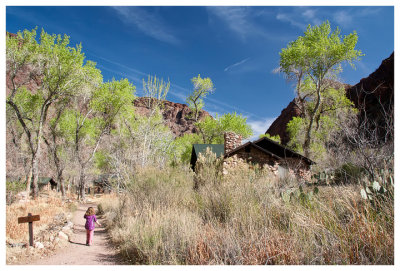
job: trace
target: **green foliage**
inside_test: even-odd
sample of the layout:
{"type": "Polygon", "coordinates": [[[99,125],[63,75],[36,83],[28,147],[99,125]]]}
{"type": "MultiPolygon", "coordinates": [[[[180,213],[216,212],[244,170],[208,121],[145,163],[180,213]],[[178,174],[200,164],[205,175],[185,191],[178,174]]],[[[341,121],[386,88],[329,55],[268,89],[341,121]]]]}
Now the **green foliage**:
{"type": "MultiPolygon", "coordinates": [[[[78,92],[86,88],[88,84],[100,83],[101,79],[101,74],[99,70],[95,68],[95,64],[89,61],[84,64],[84,56],[81,45],[74,47],[69,47],[69,36],[51,35],[42,30],[39,41],[36,41],[36,28],[31,31],[25,30],[22,32],[18,32],[18,38],[7,37],[7,70],[14,84],[10,94],[7,98],[7,102],[14,105],[13,108],[21,113],[20,122],[30,125],[31,132],[38,130],[46,119],[47,109],[53,102],[58,102],[64,99],[69,99],[78,92]],[[36,79],[40,77],[41,84],[33,91],[27,90],[25,85],[22,85],[14,80],[17,73],[26,68],[26,66],[30,66],[30,80],[36,79]]],[[[30,84],[28,80],[21,84],[30,84]]]]}
{"type": "Polygon", "coordinates": [[[105,151],[104,150],[100,150],[96,152],[94,156],[94,166],[102,172],[108,172],[110,171],[112,167],[110,164],[110,158],[109,154],[105,151]]]}
{"type": "Polygon", "coordinates": [[[281,139],[279,135],[272,136],[268,133],[266,134],[262,134],[258,137],[260,138],[264,138],[264,137],[272,140],[280,144],[281,144],[281,139]]]}
{"type": "MultiPolygon", "coordinates": [[[[342,119],[347,118],[357,113],[357,110],[353,107],[353,103],[347,98],[344,88],[334,89],[336,88],[330,88],[321,94],[321,100],[319,108],[316,114],[316,118],[312,126],[313,131],[312,136],[312,140],[309,147],[314,159],[321,159],[325,155],[327,143],[331,141],[333,136],[337,132],[341,130],[342,119]]],[[[307,129],[310,124],[310,118],[293,117],[291,121],[287,123],[287,129],[290,139],[288,145],[298,152],[303,152],[306,138],[307,129]]],[[[306,115],[310,116],[315,104],[315,100],[310,100],[306,106],[306,115]]]]}
{"type": "Polygon", "coordinates": [[[324,170],[317,173],[312,176],[317,183],[317,184],[324,185],[330,184],[331,180],[333,180],[335,176],[333,171],[324,170]]]}
{"type": "Polygon", "coordinates": [[[184,136],[178,137],[174,140],[173,147],[174,151],[173,152],[173,161],[176,165],[178,162],[185,163],[189,163],[191,158],[192,148],[193,144],[201,144],[202,142],[202,137],[198,134],[185,134],[184,136]]]}
{"type": "Polygon", "coordinates": [[[308,26],[304,36],[300,36],[297,40],[290,42],[287,48],[282,49],[280,56],[280,66],[282,71],[287,74],[291,74],[297,70],[301,70],[311,78],[315,79],[319,82],[327,77],[328,73],[338,74],[342,69],[341,64],[344,60],[352,66],[354,60],[358,60],[362,55],[361,51],[354,49],[358,39],[358,35],[355,31],[347,36],[342,37],[338,27],[332,33],[329,21],[327,21],[318,26],[308,26]]]}
{"type": "Polygon", "coordinates": [[[23,182],[19,180],[16,180],[12,181],[6,181],[6,193],[10,193],[11,192],[16,194],[20,192],[25,190],[26,188],[26,183],[23,182]]]}
{"type": "Polygon", "coordinates": [[[187,102],[189,107],[193,112],[193,118],[197,121],[198,119],[199,113],[201,109],[202,109],[204,105],[204,101],[203,100],[206,96],[214,91],[214,86],[210,78],[201,78],[199,73],[198,77],[193,77],[191,80],[194,88],[192,93],[187,98],[186,102],[187,102]]]}
{"type": "Polygon", "coordinates": [[[38,128],[34,125],[40,120],[41,111],[44,101],[44,97],[38,93],[33,93],[24,86],[21,86],[15,94],[13,101],[18,107],[18,108],[21,113],[24,120],[33,120],[31,121],[26,121],[25,124],[29,129],[33,131],[38,128]]]}
{"type": "Polygon", "coordinates": [[[290,139],[290,140],[288,144],[292,149],[298,152],[303,152],[303,148],[302,144],[304,141],[304,139],[305,119],[304,119],[300,117],[293,117],[291,121],[288,122],[287,127],[286,129],[289,135],[290,139]]]}
{"type": "Polygon", "coordinates": [[[336,170],[335,171],[335,181],[341,183],[358,183],[363,177],[367,175],[367,171],[361,167],[358,166],[351,163],[346,163],[336,170]]]}
{"type": "Polygon", "coordinates": [[[19,179],[21,178],[16,178],[16,179],[11,181],[7,180],[6,183],[6,204],[9,205],[10,205],[16,201],[16,196],[18,193],[23,191],[26,190],[26,183],[23,182],[19,179]]]}
{"type": "Polygon", "coordinates": [[[250,126],[246,122],[247,118],[243,117],[241,114],[237,116],[236,112],[234,113],[230,113],[224,114],[220,117],[217,115],[215,119],[208,117],[196,124],[199,129],[203,139],[203,144],[223,144],[223,133],[230,131],[242,136],[243,139],[249,138],[252,134],[252,130],[250,126]]]}
{"type": "Polygon", "coordinates": [[[99,87],[93,90],[89,99],[89,110],[87,113],[85,108],[77,104],[75,108],[71,108],[65,111],[61,116],[59,125],[60,131],[69,142],[74,142],[78,139],[81,140],[85,139],[89,143],[95,143],[100,135],[114,122],[118,114],[132,111],[132,104],[134,97],[134,92],[135,88],[127,79],[123,79],[118,81],[113,80],[100,85],[99,87]]]}
{"type": "MultiPolygon", "coordinates": [[[[12,109],[17,118],[16,125],[20,125],[25,133],[31,156],[31,166],[34,183],[33,187],[34,197],[37,197],[37,183],[38,169],[37,164],[38,158],[37,154],[41,152],[41,141],[44,136],[49,112],[62,110],[66,107],[60,105],[68,105],[72,98],[80,93],[85,93],[87,89],[98,85],[102,80],[101,74],[93,62],[87,61],[85,64],[81,45],[69,46],[70,38],[66,35],[51,35],[42,30],[40,36],[37,41],[36,28],[31,31],[26,30],[17,33],[17,38],[6,35],[6,55],[7,75],[10,79],[9,90],[6,101],[8,109],[12,109]],[[27,74],[25,80],[16,80],[17,75],[27,74]],[[52,109],[56,103],[58,108],[52,109]]],[[[55,133],[57,128],[54,119],[52,128],[55,133]]],[[[59,151],[55,145],[53,155],[59,151]]],[[[45,140],[49,148],[50,146],[49,140],[45,140]]]]}
{"type": "Polygon", "coordinates": [[[60,130],[65,140],[70,143],[78,143],[78,141],[83,140],[87,143],[91,145],[95,143],[97,138],[101,132],[100,128],[104,125],[103,119],[99,117],[95,117],[87,118],[83,113],[73,109],[69,109],[61,116],[59,124],[60,130]]]}
{"type": "Polygon", "coordinates": [[[294,202],[298,202],[302,204],[303,206],[307,207],[311,207],[311,202],[313,201],[315,194],[316,196],[319,192],[319,188],[315,186],[313,190],[311,190],[305,191],[302,186],[299,186],[296,190],[296,188],[289,189],[281,192],[281,196],[282,200],[286,203],[294,202]]]}
{"type": "Polygon", "coordinates": [[[290,145],[299,151],[302,148],[307,157],[311,152],[315,159],[320,158],[320,154],[324,152],[324,144],[333,130],[339,128],[336,124],[338,118],[342,115],[354,113],[351,102],[347,98],[343,88],[338,88],[335,84],[336,77],[342,70],[342,63],[346,62],[353,67],[353,61],[359,60],[362,55],[361,51],[354,49],[358,39],[356,31],[346,36],[342,37],[339,29],[331,31],[330,23],[327,21],[318,26],[312,27],[309,25],[304,35],[292,42],[280,52],[280,69],[289,78],[295,79],[297,84],[296,93],[297,93],[296,102],[301,111],[302,122],[297,118],[293,119],[288,125],[288,131],[291,137],[290,145]]]}
{"type": "Polygon", "coordinates": [[[128,109],[126,108],[132,107],[132,103],[134,99],[134,95],[135,87],[126,79],[121,79],[119,82],[114,79],[110,82],[103,83],[100,87],[95,89],[92,96],[90,104],[90,108],[101,114],[104,122],[108,124],[115,119],[116,115],[128,109]]]}

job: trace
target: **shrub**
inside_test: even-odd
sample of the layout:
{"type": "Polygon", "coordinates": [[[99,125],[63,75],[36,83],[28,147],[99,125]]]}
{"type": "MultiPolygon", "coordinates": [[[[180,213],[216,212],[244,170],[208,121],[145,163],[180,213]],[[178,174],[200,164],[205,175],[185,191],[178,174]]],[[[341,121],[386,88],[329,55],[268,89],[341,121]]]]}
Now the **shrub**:
{"type": "Polygon", "coordinates": [[[293,187],[293,181],[281,183],[270,174],[244,174],[238,174],[225,179],[215,173],[218,165],[210,165],[205,172],[196,172],[206,177],[201,185],[193,190],[193,174],[186,168],[171,168],[163,171],[149,168],[142,171],[129,181],[129,188],[122,196],[106,199],[102,203],[112,240],[120,247],[120,252],[130,263],[139,264],[394,264],[394,220],[393,197],[387,197],[379,202],[379,209],[371,202],[362,199],[360,192],[362,186],[357,184],[348,185],[320,186],[317,192],[314,187],[293,187]],[[280,192],[290,190],[291,195],[288,201],[283,200],[280,192]]]}

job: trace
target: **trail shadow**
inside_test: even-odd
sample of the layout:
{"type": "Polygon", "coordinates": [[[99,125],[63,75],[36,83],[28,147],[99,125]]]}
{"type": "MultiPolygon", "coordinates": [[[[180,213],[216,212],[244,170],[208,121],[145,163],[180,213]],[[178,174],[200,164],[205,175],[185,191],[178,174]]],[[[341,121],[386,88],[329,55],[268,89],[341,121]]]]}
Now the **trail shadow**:
{"type": "Polygon", "coordinates": [[[127,264],[123,262],[117,254],[111,254],[98,253],[97,256],[98,261],[103,264],[110,264],[110,263],[114,265],[125,265],[127,264]]]}
{"type": "Polygon", "coordinates": [[[69,243],[77,245],[81,245],[86,246],[86,244],[85,243],[81,243],[70,241],[69,242],[69,243]]]}
{"type": "Polygon", "coordinates": [[[104,229],[98,229],[100,230],[95,230],[95,232],[93,233],[101,235],[106,235],[107,233],[108,232],[104,229]]]}

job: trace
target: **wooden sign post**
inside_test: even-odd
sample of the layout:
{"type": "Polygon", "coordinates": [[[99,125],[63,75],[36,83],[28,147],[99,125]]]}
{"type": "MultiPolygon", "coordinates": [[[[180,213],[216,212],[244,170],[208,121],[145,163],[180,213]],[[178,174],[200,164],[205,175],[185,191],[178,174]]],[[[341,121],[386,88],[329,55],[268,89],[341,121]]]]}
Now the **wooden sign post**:
{"type": "Polygon", "coordinates": [[[29,245],[32,246],[33,246],[33,221],[39,221],[40,219],[40,215],[33,215],[33,217],[31,213],[30,214],[29,212],[27,217],[19,217],[18,219],[18,223],[29,223],[28,228],[29,226],[29,245]]]}

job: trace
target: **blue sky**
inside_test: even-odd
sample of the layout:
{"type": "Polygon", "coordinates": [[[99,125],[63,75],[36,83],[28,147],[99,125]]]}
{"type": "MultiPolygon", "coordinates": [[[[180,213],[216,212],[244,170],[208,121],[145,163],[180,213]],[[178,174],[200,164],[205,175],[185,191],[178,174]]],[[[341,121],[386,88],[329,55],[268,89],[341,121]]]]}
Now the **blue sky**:
{"type": "Polygon", "coordinates": [[[19,30],[31,29],[37,26],[49,33],[66,34],[71,37],[71,44],[82,43],[83,49],[88,59],[97,62],[97,66],[102,72],[105,80],[128,78],[137,87],[137,95],[141,96],[142,80],[151,75],[170,80],[171,87],[167,100],[183,103],[192,90],[191,78],[199,74],[203,77],[210,77],[215,85],[215,92],[205,99],[205,109],[213,115],[237,111],[246,116],[256,135],[264,133],[272,122],[294,97],[293,85],[285,80],[283,76],[272,71],[279,66],[279,51],[304,32],[308,24],[315,25],[329,19],[332,27],[340,27],[344,36],[355,30],[360,37],[356,48],[362,51],[365,55],[356,65],[356,71],[345,65],[340,77],[342,82],[354,84],[374,71],[394,50],[394,7],[341,6],[281,6],[253,7],[249,6],[219,7],[196,6],[184,7],[174,6],[130,7],[95,6],[81,7],[67,6],[47,7],[6,6],[6,30],[15,33],[19,30]]]}

